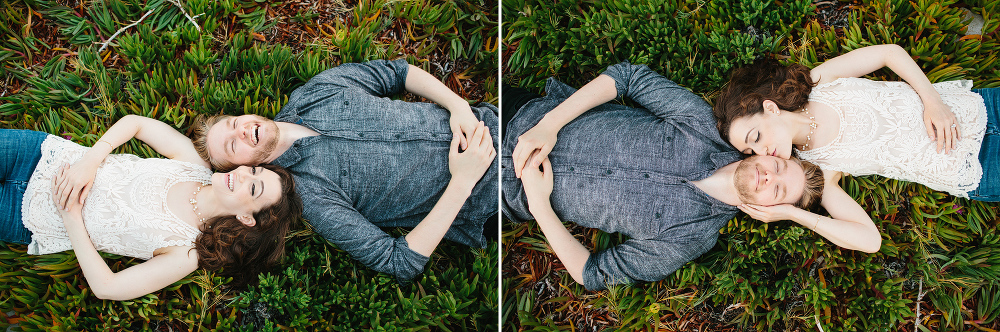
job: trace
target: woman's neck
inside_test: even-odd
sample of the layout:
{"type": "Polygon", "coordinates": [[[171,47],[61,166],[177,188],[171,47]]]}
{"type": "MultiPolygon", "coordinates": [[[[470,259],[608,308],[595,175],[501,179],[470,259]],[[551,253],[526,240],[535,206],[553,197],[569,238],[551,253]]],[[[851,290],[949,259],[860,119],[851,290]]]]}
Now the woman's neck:
{"type": "Polygon", "coordinates": [[[227,215],[227,214],[223,212],[218,203],[218,198],[213,189],[213,185],[206,185],[194,196],[197,203],[197,211],[200,215],[198,217],[207,220],[211,219],[215,217],[227,215]]]}
{"type": "Polygon", "coordinates": [[[796,111],[794,112],[788,112],[789,115],[786,120],[786,124],[792,132],[792,142],[795,147],[799,148],[803,148],[806,144],[811,143],[811,139],[815,132],[815,128],[810,127],[815,121],[805,114],[803,110],[796,111]]]}

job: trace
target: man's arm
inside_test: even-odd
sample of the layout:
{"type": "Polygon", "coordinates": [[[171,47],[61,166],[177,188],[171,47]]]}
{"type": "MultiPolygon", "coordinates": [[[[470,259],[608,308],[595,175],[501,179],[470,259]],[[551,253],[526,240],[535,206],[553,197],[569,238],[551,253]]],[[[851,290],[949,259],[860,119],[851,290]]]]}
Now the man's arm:
{"type": "Polygon", "coordinates": [[[584,267],[591,255],[588,249],[572,236],[555,213],[551,206],[550,197],[553,185],[553,177],[550,160],[544,159],[541,172],[536,166],[526,169],[521,178],[528,202],[529,211],[535,219],[556,256],[560,259],[570,275],[578,283],[585,285],[583,275],[584,267]]]}
{"type": "Polygon", "coordinates": [[[711,108],[705,100],[690,91],[644,65],[635,65],[624,62],[608,67],[601,75],[606,75],[614,79],[618,96],[630,99],[657,116],[664,119],[675,116],[690,116],[701,117],[714,122],[712,115],[711,108]]]}
{"type": "Polygon", "coordinates": [[[545,160],[556,144],[558,132],[567,124],[585,112],[597,106],[612,100],[617,96],[614,79],[606,75],[601,75],[582,87],[569,97],[549,112],[533,127],[517,138],[517,144],[511,154],[515,175],[520,179],[526,167],[537,168],[545,160]]]}
{"type": "Polygon", "coordinates": [[[376,271],[392,274],[402,281],[412,279],[423,270],[429,256],[444,237],[475,185],[494,161],[496,154],[488,128],[480,124],[471,139],[469,148],[459,154],[457,137],[452,140],[449,157],[449,166],[452,172],[452,177],[447,188],[427,216],[407,235],[395,239],[371,222],[352,207],[346,194],[337,190],[310,180],[309,175],[297,179],[306,209],[305,216],[316,231],[326,239],[349,253],[355,259],[376,271]]]}
{"type": "Polygon", "coordinates": [[[661,280],[688,262],[706,251],[715,243],[713,233],[706,234],[711,240],[702,239],[695,236],[688,239],[681,237],[666,240],[662,239],[647,240],[631,239],[615,247],[593,254],[569,233],[553,210],[550,200],[553,182],[550,160],[545,159],[542,165],[542,170],[535,168],[526,168],[521,178],[528,202],[528,207],[546,238],[552,250],[561,261],[572,278],[590,290],[601,290],[609,285],[629,283],[639,280],[646,281],[661,280]]]}
{"type": "Polygon", "coordinates": [[[473,188],[495,160],[496,153],[489,130],[482,122],[479,122],[470,139],[468,148],[462,152],[458,152],[459,144],[459,136],[453,137],[449,152],[449,167],[452,177],[443,195],[424,219],[405,237],[411,249],[425,256],[429,256],[438,245],[451,226],[462,206],[471,194],[473,188]]]}
{"type": "Polygon", "coordinates": [[[453,135],[460,138],[460,146],[463,151],[468,147],[468,140],[473,134],[479,120],[474,115],[467,101],[450,89],[442,82],[432,75],[420,68],[409,64],[405,82],[405,89],[409,92],[425,98],[441,106],[451,112],[449,122],[453,135]]]}

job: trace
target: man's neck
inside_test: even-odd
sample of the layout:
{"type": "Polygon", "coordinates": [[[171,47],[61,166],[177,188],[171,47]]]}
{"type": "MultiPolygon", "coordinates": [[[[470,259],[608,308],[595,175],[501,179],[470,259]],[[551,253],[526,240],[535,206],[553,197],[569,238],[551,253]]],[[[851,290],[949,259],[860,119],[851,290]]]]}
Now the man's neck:
{"type": "Polygon", "coordinates": [[[735,172],[740,162],[735,162],[718,169],[710,176],[701,180],[692,182],[694,185],[710,196],[724,203],[734,206],[742,204],[737,193],[734,181],[735,172]]]}
{"type": "Polygon", "coordinates": [[[319,135],[320,134],[307,127],[292,123],[275,121],[275,123],[279,130],[279,134],[278,143],[273,151],[266,161],[268,163],[272,162],[287,151],[292,146],[296,140],[306,137],[319,135]]]}

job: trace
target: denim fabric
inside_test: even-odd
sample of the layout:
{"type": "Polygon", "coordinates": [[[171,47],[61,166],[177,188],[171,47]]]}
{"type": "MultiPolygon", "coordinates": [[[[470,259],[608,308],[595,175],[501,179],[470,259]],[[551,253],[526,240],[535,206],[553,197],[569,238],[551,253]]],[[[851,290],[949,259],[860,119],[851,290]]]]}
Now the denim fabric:
{"type": "Polygon", "coordinates": [[[995,202],[1000,201],[1000,124],[997,123],[1000,121],[1000,88],[989,88],[987,89],[977,89],[971,90],[982,96],[986,105],[987,115],[987,124],[985,134],[983,140],[979,158],[983,170],[983,174],[978,187],[974,190],[969,192],[969,198],[974,200],[995,202]]]}
{"type": "MultiPolygon", "coordinates": [[[[707,178],[718,168],[740,160],[740,154],[718,135],[710,107],[704,100],[645,66],[623,63],[609,67],[603,74],[615,79],[618,97],[627,97],[644,108],[635,108],[609,103],[590,109],[560,130],[556,146],[549,155],[554,174],[554,189],[550,200],[560,219],[608,232],[626,234],[630,239],[617,246],[591,255],[584,268],[584,285],[590,290],[600,290],[611,284],[661,280],[714,246],[720,228],[737,214],[737,209],[707,195],[690,182],[707,178]]],[[[531,219],[522,185],[513,172],[510,157],[520,135],[535,125],[543,116],[573,93],[575,89],[550,78],[546,86],[547,96],[529,101],[512,119],[505,134],[501,163],[504,214],[515,222],[531,219]]]]}
{"type": "MultiPolygon", "coordinates": [[[[322,135],[298,139],[292,147],[273,162],[292,171],[305,206],[304,216],[318,233],[372,269],[394,275],[402,282],[411,279],[423,270],[428,258],[409,249],[404,237],[393,238],[379,227],[414,227],[425,217],[441,196],[450,179],[448,152],[452,135],[449,125],[450,113],[436,104],[407,102],[381,97],[403,92],[409,64],[404,60],[379,61],[358,64],[346,64],[322,72],[294,92],[274,121],[302,124],[322,135]]],[[[446,239],[471,246],[484,247],[483,225],[489,217],[497,214],[498,171],[495,163],[477,184],[446,235],[446,239]]],[[[491,129],[495,144],[498,121],[497,107],[481,102],[471,109],[491,129]]]]}
{"type": "Polygon", "coordinates": [[[0,224],[0,242],[27,244],[31,242],[31,232],[23,226],[21,209],[23,196],[28,183],[41,156],[40,148],[48,133],[25,130],[0,129],[0,182],[0,224]]]}

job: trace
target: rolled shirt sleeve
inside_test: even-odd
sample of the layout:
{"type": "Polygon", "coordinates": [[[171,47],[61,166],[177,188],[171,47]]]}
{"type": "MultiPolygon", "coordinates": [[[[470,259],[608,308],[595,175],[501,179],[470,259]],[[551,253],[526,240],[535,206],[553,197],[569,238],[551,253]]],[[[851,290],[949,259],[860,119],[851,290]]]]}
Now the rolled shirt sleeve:
{"type": "Polygon", "coordinates": [[[316,232],[341,249],[345,250],[355,259],[374,270],[395,276],[399,282],[404,283],[414,278],[422,272],[429,258],[410,249],[404,235],[395,239],[372,223],[351,206],[344,196],[328,187],[301,185],[303,202],[306,207],[304,215],[316,232]],[[322,220],[322,222],[311,222],[316,220],[322,220]]]}
{"type": "Polygon", "coordinates": [[[619,245],[591,255],[585,264],[583,272],[584,286],[589,290],[596,291],[606,289],[609,285],[627,284],[639,281],[657,281],[665,278],[688,262],[708,251],[715,244],[717,237],[717,232],[710,232],[701,237],[697,234],[681,239],[668,237],[661,239],[630,239],[619,245]]]}
{"type": "Polygon", "coordinates": [[[352,88],[363,89],[366,93],[376,96],[389,96],[405,92],[405,84],[409,68],[408,62],[404,59],[398,59],[393,61],[377,60],[361,63],[347,63],[324,71],[310,79],[306,86],[312,86],[323,89],[338,88],[352,88]]]}
{"type": "Polygon", "coordinates": [[[657,116],[664,119],[671,116],[682,116],[711,117],[711,108],[705,100],[667,78],[652,70],[647,65],[634,65],[627,62],[623,62],[609,67],[601,74],[614,78],[618,98],[626,96],[657,116]]]}

